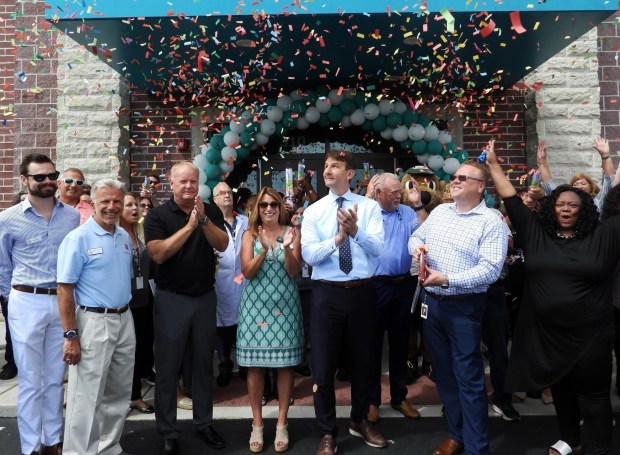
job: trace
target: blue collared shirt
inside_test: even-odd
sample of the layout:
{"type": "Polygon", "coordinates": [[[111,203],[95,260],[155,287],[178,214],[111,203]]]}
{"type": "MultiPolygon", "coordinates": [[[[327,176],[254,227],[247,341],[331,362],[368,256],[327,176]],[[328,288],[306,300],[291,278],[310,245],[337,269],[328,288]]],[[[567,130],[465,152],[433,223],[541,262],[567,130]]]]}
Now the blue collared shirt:
{"type": "Polygon", "coordinates": [[[428,290],[436,294],[453,295],[486,292],[488,286],[499,278],[506,257],[508,238],[507,231],[500,219],[482,202],[468,212],[458,212],[454,203],[440,205],[433,210],[425,222],[414,232],[409,241],[409,252],[413,254],[415,247],[424,244],[428,246],[427,265],[449,276],[449,288],[444,290],[437,286],[428,286],[428,290]]]}
{"type": "Polygon", "coordinates": [[[113,234],[106,231],[91,217],[82,225],[70,233],[61,244],[58,259],[58,283],[75,284],[75,296],[76,304],[90,307],[119,308],[127,304],[131,299],[132,257],[132,244],[129,235],[123,228],[116,226],[113,234]]]}
{"type": "Polygon", "coordinates": [[[384,236],[384,247],[380,256],[374,260],[375,270],[375,275],[385,275],[394,276],[409,273],[411,267],[412,257],[409,253],[407,247],[408,241],[411,235],[417,228],[419,224],[417,213],[410,207],[399,203],[398,209],[388,212],[380,210],[383,218],[384,236]]]}
{"type": "Polygon", "coordinates": [[[351,209],[357,204],[357,221],[358,231],[355,238],[350,237],[350,242],[353,268],[349,274],[345,274],[339,267],[339,249],[335,244],[334,238],[338,229],[337,213],[338,207],[336,200],[338,196],[330,191],[328,195],[308,207],[304,213],[301,229],[301,237],[302,255],[307,264],[313,267],[312,280],[346,281],[374,277],[374,266],[373,259],[378,257],[383,249],[383,239],[384,233],[380,207],[376,202],[348,191],[343,195],[344,200],[342,207],[346,209],[351,209]]]}
{"type": "Polygon", "coordinates": [[[8,299],[11,285],[25,285],[44,288],[56,288],[56,269],[59,246],[69,232],[78,227],[80,218],[79,212],[56,199],[50,220],[40,215],[27,198],[21,203],[6,210],[0,214],[0,294],[8,299]]]}

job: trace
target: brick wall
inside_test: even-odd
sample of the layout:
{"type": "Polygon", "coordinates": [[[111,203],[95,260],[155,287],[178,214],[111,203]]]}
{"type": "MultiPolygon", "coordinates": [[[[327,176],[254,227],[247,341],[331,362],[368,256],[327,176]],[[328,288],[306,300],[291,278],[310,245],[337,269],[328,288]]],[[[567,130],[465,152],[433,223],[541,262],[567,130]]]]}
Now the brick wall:
{"type": "Polygon", "coordinates": [[[0,208],[6,208],[10,205],[15,187],[13,160],[13,152],[15,131],[14,112],[15,95],[14,90],[15,64],[15,48],[11,41],[15,35],[15,0],[0,0],[0,208]]]}

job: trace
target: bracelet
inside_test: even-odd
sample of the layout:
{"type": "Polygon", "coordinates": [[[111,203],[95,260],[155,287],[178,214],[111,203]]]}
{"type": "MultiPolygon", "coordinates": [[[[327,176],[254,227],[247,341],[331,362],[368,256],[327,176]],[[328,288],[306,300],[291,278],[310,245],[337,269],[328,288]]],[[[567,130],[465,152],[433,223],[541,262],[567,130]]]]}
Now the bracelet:
{"type": "Polygon", "coordinates": [[[422,206],[416,207],[412,207],[414,211],[418,212],[419,211],[423,209],[425,209],[426,206],[424,205],[422,206]]]}
{"type": "Polygon", "coordinates": [[[607,155],[605,156],[601,156],[601,159],[604,160],[612,158],[609,156],[611,155],[607,155]]]}

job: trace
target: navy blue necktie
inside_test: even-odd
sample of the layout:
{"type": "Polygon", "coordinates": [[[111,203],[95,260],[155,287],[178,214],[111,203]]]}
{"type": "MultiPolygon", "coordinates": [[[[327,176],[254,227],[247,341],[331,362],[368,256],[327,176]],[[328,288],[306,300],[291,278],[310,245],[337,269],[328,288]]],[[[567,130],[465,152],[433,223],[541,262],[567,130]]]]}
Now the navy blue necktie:
{"type": "MultiPolygon", "coordinates": [[[[352,271],[352,259],[349,236],[339,245],[339,266],[342,271],[347,274],[352,271]]],[[[337,197],[336,201],[338,205],[338,208],[342,208],[343,201],[346,200],[342,197],[337,197]]]]}

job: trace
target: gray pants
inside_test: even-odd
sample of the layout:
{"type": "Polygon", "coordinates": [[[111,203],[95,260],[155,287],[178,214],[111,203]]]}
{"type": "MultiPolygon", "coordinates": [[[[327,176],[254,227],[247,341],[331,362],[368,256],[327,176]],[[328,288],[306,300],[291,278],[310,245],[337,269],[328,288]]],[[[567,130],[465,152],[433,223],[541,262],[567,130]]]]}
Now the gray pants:
{"type": "Polygon", "coordinates": [[[177,423],[177,413],[176,394],[179,374],[185,349],[191,343],[193,353],[192,378],[193,419],[194,427],[199,430],[211,424],[213,416],[213,403],[211,386],[213,377],[213,359],[216,336],[216,293],[212,291],[200,296],[188,296],[157,289],[154,305],[155,359],[156,378],[155,395],[155,411],[157,430],[162,438],[177,439],[180,433],[177,423]]]}

